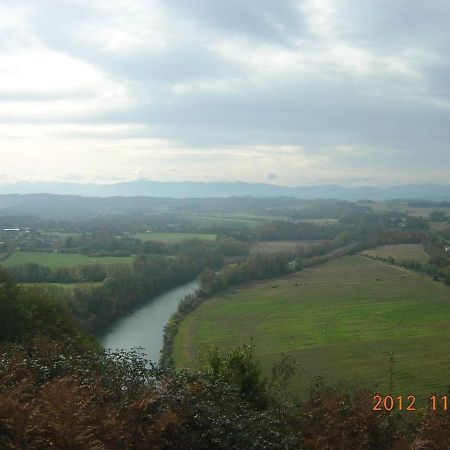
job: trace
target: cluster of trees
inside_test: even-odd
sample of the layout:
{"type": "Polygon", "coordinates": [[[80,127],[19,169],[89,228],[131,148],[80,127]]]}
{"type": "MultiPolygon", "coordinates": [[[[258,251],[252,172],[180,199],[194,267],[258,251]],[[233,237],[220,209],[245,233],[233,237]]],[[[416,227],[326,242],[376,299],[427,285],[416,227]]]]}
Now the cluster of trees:
{"type": "Polygon", "coordinates": [[[96,263],[91,264],[87,264],[71,267],[61,267],[51,268],[34,263],[29,263],[8,268],[8,271],[16,281],[26,283],[40,283],[44,282],[51,283],[69,283],[92,282],[102,282],[107,276],[109,270],[108,266],[96,263]]]}
{"type": "Polygon", "coordinates": [[[191,240],[175,244],[177,253],[171,256],[165,256],[166,248],[163,244],[148,242],[144,243],[142,252],[134,257],[131,266],[124,264],[105,265],[101,264],[86,264],[67,268],[61,267],[52,269],[33,263],[7,268],[8,272],[17,282],[38,283],[72,283],[101,282],[101,284],[88,286],[82,285],[69,290],[47,286],[41,287],[40,290],[59,298],[80,322],[82,327],[89,332],[97,331],[144,301],[194,278],[207,268],[221,268],[227,258],[248,254],[249,244],[238,242],[231,238],[225,237],[214,241],[191,240]],[[161,255],[154,252],[160,250],[161,255]]]}
{"type": "Polygon", "coordinates": [[[62,247],[62,250],[68,252],[79,252],[91,256],[128,256],[140,252],[141,240],[129,237],[115,237],[110,230],[98,230],[91,235],[70,236],[66,238],[62,247]]]}
{"type": "Polygon", "coordinates": [[[314,240],[333,239],[341,229],[336,225],[318,225],[308,222],[303,222],[297,223],[282,221],[277,221],[273,222],[270,222],[258,227],[254,231],[256,240],[314,240]]]}
{"type": "MultiPolygon", "coordinates": [[[[320,224],[308,222],[272,221],[253,228],[244,228],[228,230],[227,235],[241,241],[292,240],[333,240],[343,232],[351,233],[353,239],[363,243],[368,247],[384,243],[421,242],[426,238],[429,228],[429,224],[425,219],[412,217],[400,212],[393,211],[383,212],[375,212],[366,207],[341,202],[334,206],[340,212],[338,222],[333,224],[320,224]]],[[[311,208],[322,210],[318,205],[311,208]]]]}
{"type": "Polygon", "coordinates": [[[384,229],[374,235],[372,240],[367,244],[376,246],[379,245],[395,244],[412,243],[421,243],[425,242],[429,238],[426,232],[419,230],[388,229],[384,229]]]}
{"type": "Polygon", "coordinates": [[[52,251],[58,247],[60,243],[59,240],[47,235],[44,235],[34,230],[27,230],[27,233],[23,232],[19,233],[14,246],[11,246],[12,249],[19,247],[23,251],[52,251]]]}
{"type": "MultiPolygon", "coordinates": [[[[148,254],[173,255],[181,251],[186,244],[184,242],[166,243],[155,241],[144,241],[130,237],[124,237],[118,238],[103,232],[103,235],[87,236],[81,236],[77,238],[71,237],[67,238],[63,249],[75,251],[91,256],[127,256],[142,253],[148,254]]],[[[242,242],[239,242],[229,237],[224,236],[217,241],[220,253],[221,252],[226,256],[239,256],[248,253],[249,245],[242,242]]]]}
{"type": "Polygon", "coordinates": [[[8,273],[20,282],[73,282],[102,281],[99,285],[81,286],[70,289],[56,288],[47,285],[43,287],[34,286],[32,291],[51,298],[58,297],[59,304],[65,306],[79,322],[82,328],[90,332],[97,331],[144,301],[157,295],[164,291],[193,279],[204,269],[209,267],[218,268],[224,264],[224,254],[220,251],[227,247],[226,242],[223,248],[217,244],[193,239],[182,244],[177,255],[170,258],[160,255],[141,253],[135,257],[131,266],[123,264],[109,265],[92,264],[69,268],[61,268],[51,269],[34,264],[28,264],[8,269],[8,273]]]}
{"type": "Polygon", "coordinates": [[[218,251],[217,247],[201,241],[193,241],[175,256],[170,258],[158,255],[146,254],[141,254],[135,257],[132,266],[111,266],[107,276],[101,285],[76,288],[64,293],[69,307],[82,324],[83,328],[91,332],[98,330],[137,306],[141,303],[161,293],[166,290],[186,282],[194,278],[204,269],[208,267],[220,267],[223,263],[223,255],[218,251]]]}
{"type": "Polygon", "coordinates": [[[445,251],[446,245],[439,239],[431,238],[424,243],[424,248],[430,256],[430,263],[440,269],[444,268],[450,264],[450,256],[446,250],[445,251]]]}
{"type": "MultiPolygon", "coordinates": [[[[119,270],[115,265],[108,265],[97,263],[91,263],[70,267],[61,267],[51,268],[34,263],[26,263],[28,264],[19,265],[8,268],[9,273],[19,282],[28,283],[68,283],[101,282],[111,275],[119,270]]],[[[139,242],[138,252],[136,258],[138,261],[144,255],[148,255],[170,256],[174,258],[178,256],[191,252],[193,248],[209,247],[211,251],[226,257],[239,257],[244,256],[248,253],[250,245],[248,243],[240,242],[228,237],[223,237],[215,241],[202,243],[196,239],[172,244],[165,244],[153,241],[139,242]]],[[[116,263],[123,268],[121,263],[116,263]]]]}
{"type": "Polygon", "coordinates": [[[334,200],[317,200],[313,202],[309,202],[304,205],[277,208],[267,211],[268,215],[287,217],[295,219],[307,220],[310,219],[339,219],[345,215],[357,213],[365,213],[370,211],[370,208],[353,202],[334,200]]]}
{"type": "MultiPolygon", "coordinates": [[[[21,233],[12,246],[7,247],[11,250],[18,248],[23,251],[57,251],[61,253],[79,253],[91,256],[128,256],[141,253],[152,253],[164,255],[172,255],[177,253],[182,245],[178,243],[164,243],[156,241],[145,241],[131,236],[129,232],[117,231],[114,226],[102,228],[93,228],[89,231],[84,231],[79,234],[67,235],[48,232],[44,234],[35,230],[31,230],[26,233],[21,233]]],[[[244,254],[248,252],[248,245],[238,242],[230,237],[225,236],[227,230],[221,230],[223,235],[220,244],[224,252],[233,256],[244,254]]],[[[216,230],[193,228],[188,231],[203,232],[218,232],[216,230]]]]}
{"type": "MultiPolygon", "coordinates": [[[[416,261],[401,261],[401,265],[406,268],[432,276],[436,280],[440,280],[445,282],[445,284],[450,285],[450,266],[446,265],[444,267],[440,268],[431,261],[430,263],[423,263],[416,261]]],[[[393,259],[392,263],[397,263],[393,259]]]]}
{"type": "MultiPolygon", "coordinates": [[[[126,231],[132,234],[144,232],[149,229],[156,231],[172,231],[203,232],[202,226],[198,224],[194,226],[188,218],[172,213],[162,213],[155,210],[150,214],[145,214],[141,212],[129,211],[125,213],[111,213],[104,214],[99,210],[94,210],[80,214],[47,214],[39,212],[40,216],[22,215],[0,215],[0,229],[7,228],[26,228],[31,231],[44,230],[54,236],[63,233],[72,233],[82,235],[94,235],[105,230],[116,236],[126,231]]],[[[155,199],[165,210],[164,199],[155,199]]],[[[132,203],[133,199],[123,199],[125,203],[132,203]]]]}
{"type": "MultiPolygon", "coordinates": [[[[450,202],[448,201],[434,201],[430,200],[414,199],[416,200],[411,200],[406,202],[407,205],[413,207],[417,207],[421,208],[426,207],[432,207],[439,208],[450,207],[450,202]]],[[[394,201],[389,203],[394,205],[397,203],[394,201]]]]}
{"type": "Polygon", "coordinates": [[[446,239],[450,238],[450,231],[445,229],[437,233],[429,231],[429,224],[425,219],[408,216],[400,212],[393,212],[376,214],[372,212],[355,217],[348,217],[343,219],[354,238],[360,241],[364,248],[375,247],[379,245],[410,243],[422,243],[426,251],[430,256],[430,261],[426,263],[414,261],[395,261],[392,257],[388,261],[392,263],[399,263],[407,268],[427,274],[436,279],[443,280],[450,285],[450,252],[446,251],[446,239]]]}
{"type": "MultiPolygon", "coordinates": [[[[448,285],[450,285],[450,256],[446,250],[445,252],[445,247],[440,240],[432,239],[428,238],[423,243],[426,251],[430,256],[430,260],[427,262],[423,262],[412,260],[407,260],[397,259],[393,257],[383,258],[381,257],[369,256],[373,259],[385,261],[405,267],[411,270],[426,274],[432,277],[436,280],[443,281],[448,285]]],[[[387,243],[400,243],[406,241],[394,242],[390,242],[387,243]]]]}
{"type": "Polygon", "coordinates": [[[425,219],[412,217],[400,212],[393,211],[385,212],[378,212],[371,211],[349,214],[342,217],[339,222],[343,228],[351,233],[354,239],[362,243],[367,247],[371,247],[385,243],[421,242],[427,235],[429,228],[429,224],[425,219]]]}
{"type": "MultiPolygon", "coordinates": [[[[251,245],[247,242],[238,241],[228,236],[219,236],[215,242],[209,242],[209,245],[216,247],[219,253],[226,257],[230,257],[245,256],[249,251],[251,245]]],[[[139,249],[140,253],[148,254],[169,255],[174,255],[191,245],[192,240],[186,240],[186,241],[175,243],[165,243],[154,241],[148,241],[142,242],[139,249]]]]}
{"type": "Polygon", "coordinates": [[[44,234],[34,231],[22,236],[16,244],[23,251],[52,251],[56,250],[61,253],[79,253],[91,256],[128,256],[141,252],[143,244],[141,240],[128,236],[116,236],[111,229],[106,228],[104,229],[95,229],[91,232],[66,236],[57,234],[44,234]]]}
{"type": "Polygon", "coordinates": [[[435,210],[436,211],[432,211],[429,215],[429,219],[432,221],[445,221],[448,219],[446,215],[445,211],[435,210]]]}
{"type": "Polygon", "coordinates": [[[446,284],[450,285],[450,255],[447,249],[449,248],[441,238],[432,235],[424,244],[425,251],[430,255],[430,261],[426,264],[424,264],[416,270],[431,274],[435,278],[443,280],[446,284]]]}
{"type": "Polygon", "coordinates": [[[272,255],[257,254],[252,256],[243,262],[231,263],[224,266],[221,271],[217,273],[210,269],[203,271],[200,277],[201,293],[205,295],[210,295],[225,289],[230,286],[238,284],[246,281],[269,278],[274,278],[289,273],[289,263],[291,259],[289,255],[284,253],[279,253],[272,255]]]}
{"type": "Polygon", "coordinates": [[[449,227],[439,231],[438,233],[438,237],[439,235],[441,239],[446,240],[450,240],[450,224],[449,227]]]}
{"type": "Polygon", "coordinates": [[[44,336],[54,339],[59,339],[65,337],[78,337],[80,342],[93,344],[94,340],[83,334],[80,329],[77,321],[71,313],[66,303],[56,296],[35,287],[19,287],[7,272],[0,267],[0,344],[5,342],[14,343],[26,343],[37,335],[44,336]]]}
{"type": "Polygon", "coordinates": [[[275,221],[267,222],[252,228],[241,228],[227,231],[226,234],[231,237],[240,241],[261,241],[294,240],[319,240],[334,239],[338,233],[342,231],[342,227],[336,224],[326,225],[320,225],[309,222],[303,222],[297,223],[278,220],[280,221],[275,221]]]}
{"type": "Polygon", "coordinates": [[[435,265],[430,262],[425,263],[423,262],[411,260],[403,260],[390,256],[386,258],[377,256],[364,255],[367,257],[376,260],[383,261],[387,262],[391,264],[399,265],[408,269],[425,274],[431,276],[435,280],[443,280],[444,278],[443,272],[435,265]]]}

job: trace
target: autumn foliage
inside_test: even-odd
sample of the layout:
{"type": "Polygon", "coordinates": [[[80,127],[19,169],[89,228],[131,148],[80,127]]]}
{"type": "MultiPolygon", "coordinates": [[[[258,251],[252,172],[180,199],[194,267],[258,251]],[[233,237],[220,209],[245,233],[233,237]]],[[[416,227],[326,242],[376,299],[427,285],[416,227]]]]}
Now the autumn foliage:
{"type": "Polygon", "coordinates": [[[85,350],[73,339],[61,343],[47,338],[36,338],[26,345],[6,345],[1,349],[0,370],[0,449],[9,449],[288,449],[443,449],[450,440],[450,416],[431,412],[409,418],[393,414],[373,414],[368,393],[361,392],[351,393],[325,387],[319,382],[313,387],[310,399],[302,404],[277,402],[262,406],[252,403],[230,378],[226,380],[213,369],[195,373],[177,372],[156,367],[146,369],[144,359],[136,352],[105,353],[85,350]]]}

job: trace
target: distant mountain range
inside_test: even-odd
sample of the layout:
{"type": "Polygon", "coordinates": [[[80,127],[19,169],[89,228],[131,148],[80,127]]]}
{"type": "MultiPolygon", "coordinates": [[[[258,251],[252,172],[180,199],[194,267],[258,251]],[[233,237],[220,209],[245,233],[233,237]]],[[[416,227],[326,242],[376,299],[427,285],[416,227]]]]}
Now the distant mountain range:
{"type": "Polygon", "coordinates": [[[7,184],[0,184],[0,194],[27,194],[42,193],[91,197],[131,196],[143,196],[173,198],[205,198],[238,196],[239,197],[280,197],[284,196],[305,199],[329,198],[347,200],[359,200],[363,199],[376,200],[401,199],[450,200],[450,185],[431,184],[413,185],[400,185],[383,188],[366,186],[354,187],[347,187],[336,185],[325,185],[290,187],[259,183],[233,182],[193,182],[189,181],[177,182],[161,182],[142,179],[133,181],[110,184],[105,184],[61,182],[23,182],[7,184]]]}

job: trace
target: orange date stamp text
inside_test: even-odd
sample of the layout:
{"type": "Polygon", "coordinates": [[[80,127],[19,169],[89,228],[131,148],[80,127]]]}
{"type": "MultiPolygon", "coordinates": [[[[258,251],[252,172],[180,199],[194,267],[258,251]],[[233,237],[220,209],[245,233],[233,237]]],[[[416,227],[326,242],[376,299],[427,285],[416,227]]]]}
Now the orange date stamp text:
{"type": "MultiPolygon", "coordinates": [[[[412,412],[416,411],[415,402],[416,404],[416,396],[412,395],[404,396],[401,395],[397,396],[385,395],[385,396],[377,394],[373,396],[374,404],[372,410],[377,412],[386,411],[405,411],[412,412]]],[[[448,395],[433,395],[429,397],[430,406],[433,411],[448,411],[449,407],[448,395]]]]}

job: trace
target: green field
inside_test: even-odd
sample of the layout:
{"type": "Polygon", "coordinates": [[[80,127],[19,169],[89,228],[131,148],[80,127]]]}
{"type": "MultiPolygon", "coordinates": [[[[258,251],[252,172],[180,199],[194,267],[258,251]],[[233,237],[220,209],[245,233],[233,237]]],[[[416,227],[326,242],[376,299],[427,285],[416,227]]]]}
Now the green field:
{"type": "Polygon", "coordinates": [[[253,254],[259,253],[266,254],[271,254],[290,250],[294,250],[299,247],[306,247],[314,245],[324,241],[261,241],[252,246],[250,252],[253,254]]]}
{"type": "Polygon", "coordinates": [[[398,261],[417,261],[423,263],[429,262],[430,257],[425,251],[422,244],[396,244],[394,245],[386,245],[377,247],[373,249],[363,251],[362,254],[374,257],[378,257],[386,259],[390,257],[394,258],[398,261]]]}
{"type": "MultiPolygon", "coordinates": [[[[196,214],[186,214],[186,217],[190,219],[193,222],[200,225],[217,226],[225,225],[229,227],[237,227],[246,226],[253,227],[260,224],[265,221],[270,220],[270,218],[263,216],[248,214],[244,215],[240,214],[202,214],[204,215],[196,214]]],[[[275,221],[275,218],[271,219],[275,221]]]]}
{"type": "Polygon", "coordinates": [[[274,280],[257,282],[229,290],[206,301],[183,321],[174,344],[174,356],[177,367],[192,367],[200,349],[213,345],[224,351],[254,339],[256,353],[266,368],[278,360],[282,352],[292,355],[299,365],[291,387],[301,396],[306,395],[314,376],[322,376],[326,383],[335,384],[340,382],[345,386],[364,386],[376,392],[387,393],[389,380],[389,352],[393,351],[395,360],[394,391],[399,394],[408,395],[413,394],[422,399],[433,393],[445,393],[448,389],[450,369],[450,288],[425,276],[361,256],[347,256],[321,266],[274,280]]]}
{"type": "Polygon", "coordinates": [[[0,263],[5,267],[9,267],[31,263],[36,263],[50,268],[63,267],[71,267],[83,264],[93,263],[110,264],[124,263],[129,264],[131,263],[132,257],[91,257],[80,254],[66,253],[36,252],[16,252],[0,263]]]}
{"type": "Polygon", "coordinates": [[[167,243],[171,243],[180,242],[186,240],[192,239],[215,240],[216,236],[215,234],[193,233],[182,233],[160,232],[162,233],[154,232],[148,233],[140,233],[135,235],[135,237],[144,241],[154,241],[167,243]]]}

